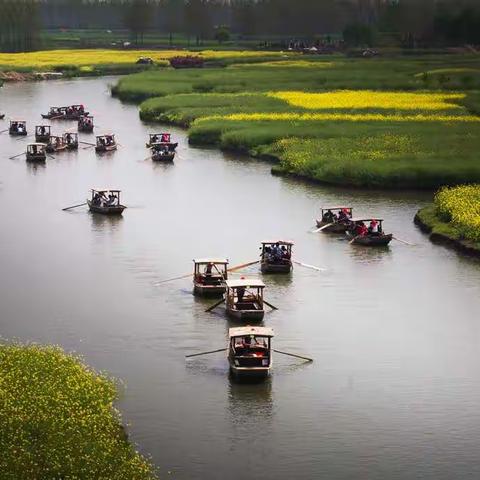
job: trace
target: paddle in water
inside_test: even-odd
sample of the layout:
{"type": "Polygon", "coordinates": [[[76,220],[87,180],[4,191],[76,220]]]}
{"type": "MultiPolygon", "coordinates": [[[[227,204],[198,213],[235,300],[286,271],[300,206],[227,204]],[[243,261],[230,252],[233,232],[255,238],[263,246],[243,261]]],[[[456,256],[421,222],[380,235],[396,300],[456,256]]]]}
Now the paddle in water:
{"type": "Polygon", "coordinates": [[[75,208],[86,205],[88,204],[86,202],[84,203],[79,204],[64,208],[61,210],[65,211],[75,208]]]}

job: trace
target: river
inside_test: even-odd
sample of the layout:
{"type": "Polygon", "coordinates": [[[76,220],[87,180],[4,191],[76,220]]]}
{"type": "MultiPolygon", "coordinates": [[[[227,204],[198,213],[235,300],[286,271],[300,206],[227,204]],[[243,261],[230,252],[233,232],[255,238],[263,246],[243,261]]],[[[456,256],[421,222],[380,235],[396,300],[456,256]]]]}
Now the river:
{"type": "MultiPolygon", "coordinates": [[[[87,363],[123,381],[119,406],[131,437],[143,454],[151,455],[163,478],[264,479],[426,479],[479,478],[478,446],[480,439],[480,263],[433,244],[411,222],[416,211],[430,200],[431,194],[374,192],[325,187],[272,176],[268,164],[209,149],[189,147],[185,131],[167,127],[180,142],[174,165],[152,164],[144,145],[149,131],[165,129],[141,124],[136,106],[123,104],[108,93],[114,78],[7,84],[0,91],[0,111],[27,121],[30,133],[50,106],[83,102],[94,115],[98,133],[114,131],[121,146],[113,155],[97,156],[92,148],[61,154],[37,167],[26,163],[24,157],[8,158],[23,151],[28,140],[0,134],[0,276],[0,334],[3,338],[57,344],[84,357],[87,363]],[[211,302],[192,297],[190,278],[160,285],[159,281],[191,272],[194,257],[226,256],[233,265],[258,259],[259,241],[272,238],[293,239],[295,259],[327,269],[323,273],[297,266],[291,276],[264,276],[266,299],[280,308],[266,315],[264,325],[275,328],[275,348],[314,357],[311,365],[277,354],[272,377],[261,384],[238,384],[230,378],[224,353],[184,360],[185,354],[225,347],[229,324],[221,308],[210,314],[203,311],[211,302]],[[385,218],[384,228],[416,246],[393,242],[386,251],[354,246],[334,235],[309,233],[321,204],[353,204],[355,216],[369,214],[385,218]],[[121,219],[91,215],[84,207],[65,212],[60,209],[83,201],[94,186],[120,187],[127,209],[121,219]]],[[[52,122],[54,133],[77,125],[52,122]]],[[[81,134],[81,140],[91,142],[94,136],[81,134]]],[[[256,265],[244,273],[259,275],[256,265]]]]}

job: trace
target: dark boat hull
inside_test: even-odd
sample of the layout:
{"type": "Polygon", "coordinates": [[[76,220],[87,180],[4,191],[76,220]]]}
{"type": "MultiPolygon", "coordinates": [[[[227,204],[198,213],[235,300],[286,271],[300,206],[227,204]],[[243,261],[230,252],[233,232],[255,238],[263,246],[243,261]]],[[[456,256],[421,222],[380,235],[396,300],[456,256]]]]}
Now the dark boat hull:
{"type": "Polygon", "coordinates": [[[96,213],[107,215],[121,215],[126,207],[122,205],[116,206],[103,206],[93,205],[91,201],[92,200],[87,200],[87,203],[91,212],[96,213]]]}
{"type": "MultiPolygon", "coordinates": [[[[170,142],[171,143],[165,142],[157,142],[156,144],[161,145],[168,146],[168,150],[173,153],[176,149],[178,145],[178,143],[174,143],[170,142]]],[[[147,148],[151,148],[154,144],[148,142],[146,145],[147,148]]]]}
{"type": "Polygon", "coordinates": [[[9,134],[12,136],[27,136],[27,131],[23,132],[18,132],[9,130],[9,134]]]}
{"type": "Polygon", "coordinates": [[[261,269],[262,273],[290,273],[292,266],[291,262],[278,264],[274,263],[262,262],[261,265],[261,269]]]}
{"type": "Polygon", "coordinates": [[[79,143],[74,143],[72,144],[67,144],[67,150],[71,151],[75,151],[78,150],[79,145],[77,144],[79,143]]]}
{"type": "Polygon", "coordinates": [[[232,309],[227,307],[227,315],[236,320],[244,322],[258,322],[262,320],[264,316],[264,310],[240,310],[232,309]]]}
{"type": "Polygon", "coordinates": [[[325,222],[320,220],[316,220],[317,228],[325,227],[323,226],[329,225],[329,226],[323,229],[322,232],[333,233],[343,234],[344,233],[348,230],[348,225],[342,223],[336,222],[331,225],[328,224],[331,222],[325,222]]]}
{"type": "Polygon", "coordinates": [[[152,160],[158,162],[173,162],[175,155],[174,151],[170,153],[166,154],[152,154],[152,160]]]}
{"type": "Polygon", "coordinates": [[[35,137],[35,141],[39,143],[48,143],[50,139],[50,135],[36,135],[35,137]]]}
{"type": "Polygon", "coordinates": [[[194,294],[199,296],[212,297],[219,297],[224,294],[226,289],[225,285],[207,285],[194,282],[194,294]]]}
{"type": "Polygon", "coordinates": [[[94,129],[94,126],[78,126],[78,131],[81,132],[88,133],[92,133],[94,129]]]}
{"type": "Polygon", "coordinates": [[[46,160],[46,155],[44,154],[31,154],[27,153],[26,156],[26,161],[29,162],[45,162],[46,160]]]}
{"type": "Polygon", "coordinates": [[[109,146],[97,146],[95,147],[95,151],[98,153],[104,153],[114,151],[117,149],[117,145],[111,145],[109,146]]]}
{"type": "Polygon", "coordinates": [[[387,246],[391,241],[393,237],[392,233],[387,235],[373,236],[369,235],[363,236],[355,236],[352,242],[354,244],[366,246],[387,246]]]}

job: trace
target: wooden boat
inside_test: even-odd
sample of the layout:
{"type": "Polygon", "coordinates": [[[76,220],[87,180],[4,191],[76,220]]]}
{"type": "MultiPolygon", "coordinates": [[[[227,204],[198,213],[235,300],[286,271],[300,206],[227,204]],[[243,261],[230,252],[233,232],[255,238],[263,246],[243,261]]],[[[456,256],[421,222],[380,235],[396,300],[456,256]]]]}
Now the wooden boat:
{"type": "Polygon", "coordinates": [[[383,219],[363,218],[360,219],[352,219],[352,227],[348,232],[352,238],[351,243],[366,246],[387,246],[393,238],[393,234],[385,234],[383,231],[383,219]],[[372,231],[372,222],[377,222],[377,232],[372,231]],[[365,222],[370,222],[370,227],[366,228],[365,222]],[[357,233],[363,228],[364,233],[357,233]]]}
{"type": "Polygon", "coordinates": [[[44,143],[48,143],[50,139],[51,131],[51,126],[49,125],[37,125],[35,128],[35,141],[37,142],[44,143]]]}
{"type": "Polygon", "coordinates": [[[46,159],[46,145],[43,143],[33,143],[28,145],[27,144],[26,157],[27,162],[44,162],[46,159]]]}
{"type": "Polygon", "coordinates": [[[317,228],[326,227],[322,229],[323,232],[344,234],[348,229],[350,224],[348,219],[352,217],[353,208],[349,207],[341,206],[335,207],[321,208],[321,219],[316,219],[317,228]],[[339,221],[338,216],[339,215],[345,217],[339,221]]]}
{"type": "Polygon", "coordinates": [[[257,279],[236,279],[226,281],[226,290],[225,299],[227,315],[239,321],[261,321],[264,316],[263,291],[265,287],[264,283],[257,279]]]}
{"type": "Polygon", "coordinates": [[[46,145],[46,149],[47,153],[56,153],[67,150],[67,146],[64,141],[62,137],[54,135],[50,135],[50,138],[48,144],[46,145]]]}
{"type": "Polygon", "coordinates": [[[232,328],[229,329],[229,339],[227,349],[227,355],[231,373],[242,377],[264,377],[268,376],[273,366],[272,345],[272,339],[274,335],[273,329],[264,327],[260,327],[244,326],[246,327],[232,328]]]}
{"type": "Polygon", "coordinates": [[[117,145],[115,140],[115,136],[113,134],[110,134],[106,135],[101,135],[96,137],[96,142],[95,151],[99,153],[113,151],[117,149],[117,145]]]}
{"type": "Polygon", "coordinates": [[[78,140],[78,134],[76,133],[69,132],[65,132],[62,137],[64,143],[65,143],[67,150],[78,150],[79,143],[78,140]]]}
{"type": "Polygon", "coordinates": [[[120,197],[121,191],[113,189],[91,189],[91,198],[86,200],[91,212],[109,215],[121,215],[126,207],[120,203],[120,197]]]}
{"type": "Polygon", "coordinates": [[[26,121],[20,120],[11,120],[10,123],[9,130],[9,134],[13,136],[26,136],[27,132],[26,121]]]}
{"type": "Polygon", "coordinates": [[[279,241],[263,241],[261,247],[261,271],[264,273],[289,273],[292,269],[293,265],[291,260],[293,243],[288,241],[277,240],[279,241]]]}
{"type": "Polygon", "coordinates": [[[89,112],[85,112],[83,105],[72,105],[65,107],[51,107],[48,114],[42,114],[42,117],[46,119],[72,120],[77,120],[84,115],[88,115],[89,112]]]}
{"type": "Polygon", "coordinates": [[[155,144],[151,146],[151,157],[153,161],[168,162],[173,162],[175,155],[175,151],[168,150],[168,147],[163,144],[155,144]]]}
{"type": "Polygon", "coordinates": [[[149,134],[149,140],[146,144],[146,148],[150,148],[154,145],[163,145],[167,147],[169,151],[174,152],[179,144],[171,141],[171,133],[155,133],[153,134],[149,134]]]}
{"type": "Polygon", "coordinates": [[[81,132],[89,133],[93,132],[94,129],[93,116],[89,115],[83,115],[79,117],[78,122],[78,131],[81,132]]]}
{"type": "Polygon", "coordinates": [[[41,114],[42,118],[47,119],[54,119],[63,117],[65,113],[66,109],[66,107],[50,107],[49,113],[45,114],[41,114]]]}
{"type": "Polygon", "coordinates": [[[220,296],[224,294],[226,289],[225,281],[227,280],[228,276],[227,268],[228,264],[228,259],[208,259],[194,259],[194,273],[193,277],[194,291],[195,295],[208,296],[220,296]]]}

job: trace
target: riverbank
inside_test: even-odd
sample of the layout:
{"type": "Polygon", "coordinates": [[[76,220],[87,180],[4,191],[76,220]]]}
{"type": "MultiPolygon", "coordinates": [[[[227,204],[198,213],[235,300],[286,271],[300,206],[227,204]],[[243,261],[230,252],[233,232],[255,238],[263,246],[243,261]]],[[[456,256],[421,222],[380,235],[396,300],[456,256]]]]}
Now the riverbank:
{"type": "Polygon", "coordinates": [[[156,477],[149,462],[137,452],[128,439],[120,420],[120,413],[112,406],[117,397],[116,386],[111,379],[90,369],[78,358],[67,354],[57,347],[32,345],[4,344],[0,346],[0,444],[0,468],[3,478],[29,479],[38,478],[124,478],[144,480],[152,480],[156,477]]]}
{"type": "Polygon", "coordinates": [[[466,86],[480,84],[480,69],[473,68],[477,57],[461,56],[447,60],[443,58],[381,59],[350,59],[335,57],[291,59],[283,61],[236,65],[221,69],[151,72],[124,77],[111,92],[123,100],[140,102],[141,120],[167,123],[189,128],[189,142],[196,145],[210,145],[276,161],[273,173],[297,176],[329,184],[370,188],[417,189],[435,190],[446,184],[454,185],[470,181],[480,181],[480,169],[476,157],[480,142],[480,97],[477,91],[466,86]]]}
{"type": "Polygon", "coordinates": [[[433,204],[419,210],[414,218],[414,222],[424,233],[429,234],[430,240],[434,243],[441,244],[467,255],[480,258],[480,243],[467,240],[461,238],[458,232],[450,223],[442,221],[438,216],[434,205],[433,204]]]}

